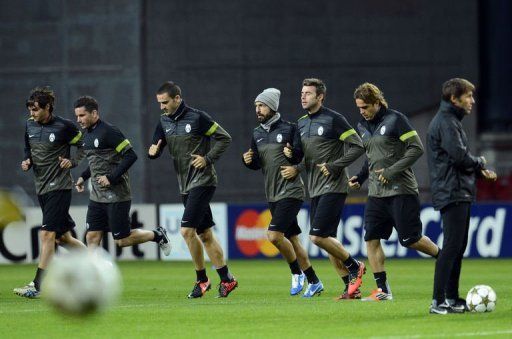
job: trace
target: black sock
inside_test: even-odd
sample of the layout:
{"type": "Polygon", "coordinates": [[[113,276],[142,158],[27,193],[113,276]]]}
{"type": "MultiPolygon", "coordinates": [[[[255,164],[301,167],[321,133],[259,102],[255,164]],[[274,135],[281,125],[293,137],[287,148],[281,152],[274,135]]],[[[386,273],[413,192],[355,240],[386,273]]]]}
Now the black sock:
{"type": "Polygon", "coordinates": [[[150,241],[157,242],[158,244],[162,238],[163,237],[161,233],[156,230],[153,230],[154,235],[154,239],[150,241]]]}
{"type": "Polygon", "coordinates": [[[305,270],[304,271],[308,281],[308,283],[313,284],[315,284],[319,282],[319,280],[312,266],[311,266],[305,270]]]}
{"type": "Polygon", "coordinates": [[[441,250],[442,249],[438,247],[438,251],[436,255],[432,256],[437,259],[439,257],[441,250]]]}
{"type": "Polygon", "coordinates": [[[345,276],[343,276],[342,279],[345,285],[345,290],[348,290],[349,278],[349,276],[347,275],[345,276]]]}
{"type": "Polygon", "coordinates": [[[344,261],[343,262],[344,266],[351,272],[357,272],[357,271],[359,268],[359,264],[350,254],[349,257],[344,261]]]}
{"type": "Polygon", "coordinates": [[[290,266],[291,273],[295,275],[296,274],[300,275],[302,272],[300,268],[297,260],[294,261],[290,263],[289,264],[289,268],[290,266]]]}
{"type": "Polygon", "coordinates": [[[387,280],[386,271],[381,271],[383,272],[378,272],[374,273],[374,279],[376,283],[378,288],[381,288],[383,292],[388,293],[389,293],[388,289],[387,280]]]}
{"type": "Polygon", "coordinates": [[[34,280],[33,280],[35,288],[38,291],[40,291],[40,287],[45,271],[45,270],[38,267],[34,280]]]}
{"type": "Polygon", "coordinates": [[[205,268],[201,270],[196,270],[196,275],[198,283],[199,282],[206,282],[208,279],[205,268]]]}
{"type": "Polygon", "coordinates": [[[228,266],[226,265],[222,267],[217,269],[217,271],[222,282],[229,282],[233,280],[233,278],[231,274],[229,273],[228,266]]]}

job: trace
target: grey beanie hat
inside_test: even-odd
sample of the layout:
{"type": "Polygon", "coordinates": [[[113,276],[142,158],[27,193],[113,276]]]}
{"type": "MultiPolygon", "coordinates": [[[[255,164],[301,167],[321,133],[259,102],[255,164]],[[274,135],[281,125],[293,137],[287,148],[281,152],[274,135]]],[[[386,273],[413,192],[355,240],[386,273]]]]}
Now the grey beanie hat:
{"type": "Polygon", "coordinates": [[[267,105],[272,111],[277,112],[279,105],[280,94],[281,94],[280,90],[279,90],[275,88],[267,88],[261,93],[256,97],[255,102],[261,102],[267,105]]]}

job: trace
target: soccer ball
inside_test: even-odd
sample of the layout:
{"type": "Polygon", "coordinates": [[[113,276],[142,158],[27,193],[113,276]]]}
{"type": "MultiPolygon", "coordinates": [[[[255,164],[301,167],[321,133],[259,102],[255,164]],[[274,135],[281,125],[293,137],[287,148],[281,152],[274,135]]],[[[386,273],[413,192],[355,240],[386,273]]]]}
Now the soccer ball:
{"type": "Polygon", "coordinates": [[[59,311],[66,314],[79,315],[84,315],[104,310],[116,300],[121,290],[121,277],[118,268],[109,258],[108,254],[101,248],[91,250],[78,250],[56,255],[49,266],[41,288],[43,297],[47,301],[59,311]]]}
{"type": "Polygon", "coordinates": [[[480,313],[485,312],[490,312],[494,310],[496,306],[497,297],[495,292],[490,286],[484,285],[477,285],[470,289],[467,295],[466,300],[467,306],[470,312],[476,312],[480,313]]]}

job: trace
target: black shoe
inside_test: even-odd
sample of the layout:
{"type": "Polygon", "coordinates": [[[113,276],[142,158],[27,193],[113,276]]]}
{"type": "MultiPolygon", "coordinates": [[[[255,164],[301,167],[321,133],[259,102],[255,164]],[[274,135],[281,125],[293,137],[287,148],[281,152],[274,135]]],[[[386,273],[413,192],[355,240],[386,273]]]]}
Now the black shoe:
{"type": "Polygon", "coordinates": [[[440,303],[442,304],[438,304],[434,300],[430,307],[429,313],[432,314],[437,314],[444,315],[454,313],[463,313],[464,311],[461,312],[453,308],[446,302],[440,303]]]}
{"type": "Polygon", "coordinates": [[[446,301],[455,312],[453,313],[464,313],[465,311],[469,311],[468,307],[467,306],[466,300],[465,300],[461,298],[456,298],[454,299],[446,299],[446,301]]]}

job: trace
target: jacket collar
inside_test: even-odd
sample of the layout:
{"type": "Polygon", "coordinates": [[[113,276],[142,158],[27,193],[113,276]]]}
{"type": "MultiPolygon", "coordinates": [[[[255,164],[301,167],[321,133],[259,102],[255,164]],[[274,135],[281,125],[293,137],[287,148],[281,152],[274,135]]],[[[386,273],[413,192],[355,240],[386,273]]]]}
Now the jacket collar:
{"type": "Polygon", "coordinates": [[[186,105],[184,100],[182,99],[181,103],[180,104],[176,110],[172,115],[169,115],[170,118],[176,121],[183,116],[183,115],[187,110],[188,107],[186,105]]]}
{"type": "Polygon", "coordinates": [[[382,105],[381,104],[381,108],[379,110],[371,120],[367,120],[363,118],[362,117],[362,122],[373,125],[378,125],[382,120],[386,114],[387,112],[387,108],[382,105]]]}
{"type": "Polygon", "coordinates": [[[466,114],[464,110],[455,106],[450,102],[443,100],[442,99],[440,106],[440,111],[444,113],[452,114],[453,115],[460,121],[464,118],[466,114]]]}

